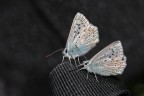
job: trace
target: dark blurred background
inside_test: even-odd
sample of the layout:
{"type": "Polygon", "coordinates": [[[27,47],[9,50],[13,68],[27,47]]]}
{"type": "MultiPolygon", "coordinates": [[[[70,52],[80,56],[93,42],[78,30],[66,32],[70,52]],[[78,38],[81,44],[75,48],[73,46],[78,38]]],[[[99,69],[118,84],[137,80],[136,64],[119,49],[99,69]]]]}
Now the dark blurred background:
{"type": "Polygon", "coordinates": [[[1,0],[0,3],[0,96],[48,96],[48,92],[49,88],[48,79],[49,72],[58,64],[61,63],[62,56],[61,52],[56,53],[48,58],[45,58],[46,55],[51,53],[56,50],[65,47],[66,41],[68,36],[72,21],[76,13],[80,12],[84,14],[92,24],[96,25],[99,29],[100,41],[94,49],[89,52],[86,56],[90,58],[103,48],[112,42],[117,40],[121,40],[124,48],[124,52],[127,57],[127,67],[124,73],[121,77],[125,84],[131,91],[131,92],[137,96],[144,96],[144,32],[144,0],[1,0]]]}

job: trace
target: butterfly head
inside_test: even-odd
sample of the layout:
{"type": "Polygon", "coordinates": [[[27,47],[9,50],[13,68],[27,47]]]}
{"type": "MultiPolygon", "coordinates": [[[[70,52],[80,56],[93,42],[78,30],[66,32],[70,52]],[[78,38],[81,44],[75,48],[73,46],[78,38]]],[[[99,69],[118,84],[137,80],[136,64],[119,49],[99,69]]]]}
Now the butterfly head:
{"type": "Polygon", "coordinates": [[[82,63],[84,66],[88,64],[89,62],[89,60],[85,60],[87,61],[83,61],[83,63],[82,63]]]}
{"type": "Polygon", "coordinates": [[[90,73],[92,69],[92,67],[88,65],[91,65],[89,64],[89,60],[85,61],[83,61],[82,65],[84,65],[82,69],[85,69],[89,71],[90,73]]]}
{"type": "Polygon", "coordinates": [[[70,54],[69,56],[69,54],[66,48],[65,48],[62,53],[63,53],[64,57],[68,57],[70,60],[71,56],[70,54]]]}

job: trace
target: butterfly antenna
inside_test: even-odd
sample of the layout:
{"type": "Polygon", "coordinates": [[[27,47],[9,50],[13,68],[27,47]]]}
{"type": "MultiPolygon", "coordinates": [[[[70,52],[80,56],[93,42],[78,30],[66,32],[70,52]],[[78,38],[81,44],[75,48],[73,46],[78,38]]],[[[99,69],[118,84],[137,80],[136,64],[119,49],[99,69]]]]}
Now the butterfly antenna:
{"type": "Polygon", "coordinates": [[[54,54],[59,51],[63,50],[63,48],[61,49],[59,49],[50,54],[46,56],[46,58],[54,54]]]}
{"type": "Polygon", "coordinates": [[[85,66],[82,64],[80,64],[76,67],[85,66]]]}
{"type": "Polygon", "coordinates": [[[80,70],[86,69],[83,67],[77,70],[78,73],[80,70]]]}

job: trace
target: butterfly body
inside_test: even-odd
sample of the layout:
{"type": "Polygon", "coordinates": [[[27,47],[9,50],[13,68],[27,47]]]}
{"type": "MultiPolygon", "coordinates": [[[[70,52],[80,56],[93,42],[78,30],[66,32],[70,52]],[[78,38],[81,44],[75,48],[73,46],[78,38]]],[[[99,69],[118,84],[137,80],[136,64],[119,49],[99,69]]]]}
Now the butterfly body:
{"type": "Polygon", "coordinates": [[[122,46],[120,41],[116,41],[112,43],[102,50],[88,61],[86,61],[82,64],[85,66],[81,69],[86,69],[88,72],[101,75],[104,76],[118,75],[122,74],[126,66],[126,57],[124,56],[122,46]]]}
{"type": "Polygon", "coordinates": [[[98,31],[97,27],[89,23],[89,22],[83,14],[77,13],[73,21],[69,35],[66,46],[63,52],[63,57],[68,57],[69,59],[73,58],[74,59],[77,57],[81,56],[85,54],[93,48],[96,44],[97,43],[99,42],[99,38],[98,31]]]}

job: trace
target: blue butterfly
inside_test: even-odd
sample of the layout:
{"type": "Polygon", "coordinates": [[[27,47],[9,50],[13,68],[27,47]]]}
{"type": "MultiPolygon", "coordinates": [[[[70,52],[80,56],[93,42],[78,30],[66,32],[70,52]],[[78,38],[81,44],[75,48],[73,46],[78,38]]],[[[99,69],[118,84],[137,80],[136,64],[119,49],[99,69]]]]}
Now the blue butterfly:
{"type": "Polygon", "coordinates": [[[76,60],[75,59],[77,56],[79,61],[79,56],[81,56],[85,54],[91,50],[91,49],[97,45],[95,44],[99,42],[99,39],[98,28],[90,23],[89,22],[83,14],[79,13],[78,12],[74,18],[71,28],[68,38],[65,49],[64,49],[62,53],[63,53],[63,58],[62,63],[64,59],[64,57],[66,57],[70,59],[68,60],[72,59],[76,60]]]}
{"type": "Polygon", "coordinates": [[[89,72],[87,73],[94,73],[96,77],[96,73],[97,74],[104,76],[117,75],[122,74],[127,64],[126,63],[126,56],[124,55],[122,45],[120,41],[116,41],[112,43],[103,49],[93,57],[89,60],[82,62],[84,63],[80,64],[84,66],[80,69],[79,70],[85,69],[89,72]]]}

